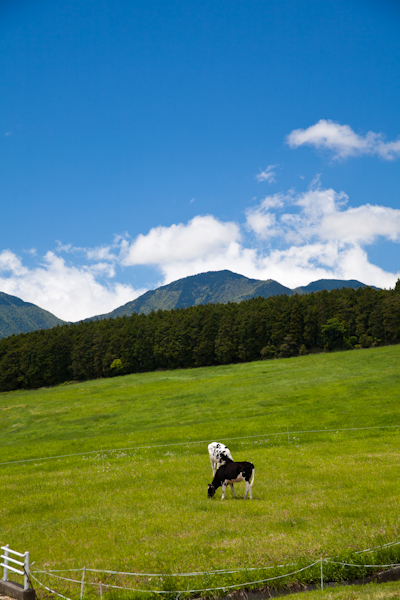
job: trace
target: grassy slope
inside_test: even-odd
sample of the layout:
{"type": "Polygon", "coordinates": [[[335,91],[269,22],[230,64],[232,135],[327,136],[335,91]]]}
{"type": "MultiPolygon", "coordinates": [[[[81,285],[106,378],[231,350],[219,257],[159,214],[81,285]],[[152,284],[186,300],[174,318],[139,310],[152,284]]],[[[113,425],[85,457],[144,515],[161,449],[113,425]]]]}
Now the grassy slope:
{"type": "MultiPolygon", "coordinates": [[[[397,428],[346,431],[339,429],[391,425],[400,426],[399,371],[400,346],[213,368],[134,375],[35,391],[0,394],[0,444],[2,461],[6,461],[104,449],[149,446],[204,440],[204,443],[98,453],[60,459],[0,466],[0,541],[21,550],[29,549],[37,567],[56,568],[87,566],[123,570],[186,571],[305,561],[361,549],[400,537],[400,499],[397,488],[400,475],[400,441],[397,428]],[[257,465],[253,502],[233,501],[229,490],[225,502],[206,499],[206,489],[211,475],[206,446],[209,440],[225,441],[237,460],[251,460],[257,465]],[[324,430],[318,433],[277,434],[288,431],[324,430]],[[232,438],[265,434],[245,440],[232,438]]],[[[224,585],[238,581],[234,575],[224,585]]],[[[78,594],[73,585],[67,592],[78,594]]],[[[243,485],[236,486],[243,496],[243,485]]]]}

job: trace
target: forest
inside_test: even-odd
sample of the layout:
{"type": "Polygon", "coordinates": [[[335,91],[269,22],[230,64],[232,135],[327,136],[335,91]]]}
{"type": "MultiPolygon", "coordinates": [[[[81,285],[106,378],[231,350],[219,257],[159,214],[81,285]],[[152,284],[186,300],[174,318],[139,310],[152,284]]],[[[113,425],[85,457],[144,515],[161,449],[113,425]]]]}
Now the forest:
{"type": "Polygon", "coordinates": [[[383,290],[366,287],[357,289],[346,288],[294,296],[283,295],[266,298],[260,297],[238,303],[200,305],[187,308],[141,314],[58,326],[51,329],[16,335],[0,340],[0,391],[36,388],[64,383],[146,371],[197,367],[282,358],[325,351],[346,350],[400,343],[400,279],[394,289],[383,290]]]}

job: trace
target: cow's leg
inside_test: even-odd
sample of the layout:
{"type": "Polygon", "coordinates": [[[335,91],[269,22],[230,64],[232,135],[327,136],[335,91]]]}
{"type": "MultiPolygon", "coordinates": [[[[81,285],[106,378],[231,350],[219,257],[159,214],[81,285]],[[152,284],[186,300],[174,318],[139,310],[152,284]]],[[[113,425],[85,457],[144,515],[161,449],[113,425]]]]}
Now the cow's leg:
{"type": "MultiPolygon", "coordinates": [[[[250,499],[252,499],[252,492],[253,482],[250,482],[249,485],[249,489],[250,499]]],[[[253,480],[254,482],[254,479],[253,480]]]]}
{"type": "Polygon", "coordinates": [[[223,500],[225,495],[227,485],[226,483],[222,483],[222,495],[221,500],[223,500]]]}
{"type": "Polygon", "coordinates": [[[230,483],[230,486],[233,494],[235,498],[237,498],[234,488],[233,483],[230,483]]]}
{"type": "Polygon", "coordinates": [[[252,488],[254,483],[255,473],[254,467],[253,466],[252,475],[252,476],[250,480],[249,481],[249,487],[250,499],[252,499],[252,488]]]}
{"type": "Polygon", "coordinates": [[[252,498],[252,491],[250,483],[247,480],[246,483],[246,490],[245,494],[244,499],[246,499],[249,492],[249,496],[251,500],[252,498]]]}
{"type": "Polygon", "coordinates": [[[215,477],[216,468],[215,464],[215,460],[210,456],[210,461],[213,474],[213,477],[215,477]]]}

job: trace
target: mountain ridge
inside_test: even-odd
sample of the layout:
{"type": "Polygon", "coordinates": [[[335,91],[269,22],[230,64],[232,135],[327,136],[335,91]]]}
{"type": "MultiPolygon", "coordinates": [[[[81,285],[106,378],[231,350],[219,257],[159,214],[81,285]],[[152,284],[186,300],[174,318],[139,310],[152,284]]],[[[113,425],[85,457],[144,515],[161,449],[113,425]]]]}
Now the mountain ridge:
{"type": "Polygon", "coordinates": [[[355,288],[369,286],[356,280],[323,279],[312,282],[306,286],[291,289],[272,279],[264,280],[251,279],[228,270],[221,271],[211,271],[179,279],[171,283],[149,291],[135,299],[108,313],[87,318],[86,321],[114,318],[121,316],[128,316],[134,313],[147,314],[154,310],[166,310],[189,307],[201,304],[216,303],[239,302],[259,296],[266,298],[272,296],[283,294],[292,295],[297,293],[302,294],[345,287],[355,288]]]}
{"type": "Polygon", "coordinates": [[[48,329],[56,326],[65,324],[65,322],[49,312],[32,303],[26,302],[17,297],[0,292],[0,339],[4,337],[8,337],[14,334],[25,333],[41,329],[48,329]]]}
{"type": "MultiPolygon", "coordinates": [[[[152,311],[185,308],[202,304],[217,303],[240,302],[259,296],[266,298],[283,294],[290,295],[297,294],[304,294],[344,287],[369,287],[363,283],[356,280],[345,280],[323,279],[312,282],[306,286],[291,289],[272,279],[264,280],[251,279],[228,270],[211,271],[182,278],[171,283],[146,292],[134,300],[127,303],[106,314],[97,315],[81,320],[86,322],[123,316],[129,316],[134,313],[148,314],[152,311]]],[[[50,328],[68,323],[34,304],[24,301],[17,297],[0,292],[0,339],[15,334],[50,328]]]]}

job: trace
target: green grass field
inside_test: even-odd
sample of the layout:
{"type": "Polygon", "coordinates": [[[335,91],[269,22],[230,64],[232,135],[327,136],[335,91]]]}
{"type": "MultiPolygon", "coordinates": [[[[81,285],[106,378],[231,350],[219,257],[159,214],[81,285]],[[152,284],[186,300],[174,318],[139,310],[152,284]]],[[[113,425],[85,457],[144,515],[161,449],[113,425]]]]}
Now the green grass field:
{"type": "Polygon", "coordinates": [[[285,600],[400,600],[400,585],[396,582],[381,584],[370,584],[363,586],[350,586],[327,589],[322,592],[318,591],[305,593],[300,595],[301,596],[292,594],[285,596],[285,600]]]}
{"type": "MultiPolygon", "coordinates": [[[[293,570],[325,557],[355,558],[354,552],[400,539],[400,346],[372,349],[218,367],[134,375],[38,390],[0,394],[0,543],[21,551],[29,550],[34,570],[89,568],[164,574],[260,567],[256,571],[245,571],[217,576],[146,578],[87,573],[87,580],[112,583],[138,589],[191,589],[235,585],[283,573],[278,568],[265,571],[261,567],[294,563],[293,570]],[[207,499],[207,485],[212,478],[207,449],[208,441],[226,442],[236,460],[251,460],[256,466],[253,501],[234,500],[229,489],[222,503],[220,489],[213,500],[207,499]]],[[[41,580],[72,599],[79,598],[80,586],[43,575],[41,580]]],[[[400,561],[400,546],[389,550],[367,555],[368,561],[400,561]]],[[[99,597],[97,588],[85,585],[84,597],[99,597]]],[[[136,594],[113,591],[108,598],[133,598],[136,594]]],[[[318,568],[297,578],[318,580],[318,568]]],[[[237,494],[243,498],[244,484],[236,484],[237,494]]],[[[350,576],[364,575],[364,570],[351,570],[350,576]]],[[[80,580],[81,572],[63,574],[80,580]]]]}

